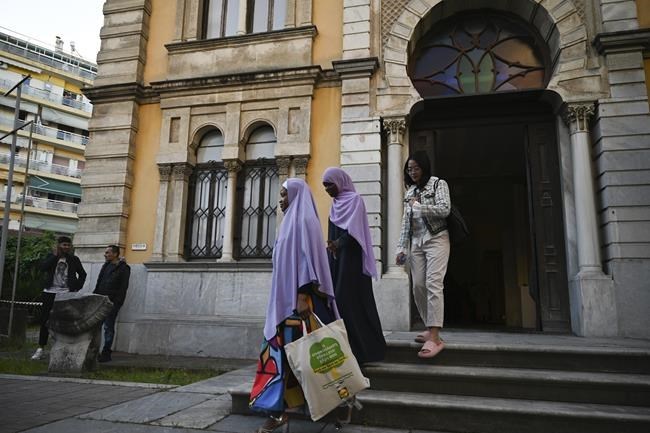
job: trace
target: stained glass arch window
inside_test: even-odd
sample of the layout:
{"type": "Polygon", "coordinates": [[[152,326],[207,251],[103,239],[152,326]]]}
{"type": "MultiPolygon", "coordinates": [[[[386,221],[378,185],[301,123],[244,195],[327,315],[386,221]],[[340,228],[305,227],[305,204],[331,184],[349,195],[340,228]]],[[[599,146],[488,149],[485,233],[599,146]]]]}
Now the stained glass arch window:
{"type": "Polygon", "coordinates": [[[549,63],[545,45],[536,34],[516,18],[485,11],[457,14],[436,24],[416,45],[410,57],[408,68],[409,77],[422,97],[431,97],[546,88],[549,63]]]}

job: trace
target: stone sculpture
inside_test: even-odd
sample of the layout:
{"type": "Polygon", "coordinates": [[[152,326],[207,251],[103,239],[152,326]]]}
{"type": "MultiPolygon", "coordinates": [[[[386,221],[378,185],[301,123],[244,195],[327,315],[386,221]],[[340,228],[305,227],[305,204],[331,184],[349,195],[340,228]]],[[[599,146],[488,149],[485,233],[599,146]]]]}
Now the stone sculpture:
{"type": "Polygon", "coordinates": [[[57,295],[51,311],[48,326],[55,342],[51,350],[48,371],[62,373],[78,373],[94,370],[96,366],[98,352],[101,341],[101,324],[110,312],[113,306],[112,302],[105,296],[87,293],[71,292],[57,295]]]}

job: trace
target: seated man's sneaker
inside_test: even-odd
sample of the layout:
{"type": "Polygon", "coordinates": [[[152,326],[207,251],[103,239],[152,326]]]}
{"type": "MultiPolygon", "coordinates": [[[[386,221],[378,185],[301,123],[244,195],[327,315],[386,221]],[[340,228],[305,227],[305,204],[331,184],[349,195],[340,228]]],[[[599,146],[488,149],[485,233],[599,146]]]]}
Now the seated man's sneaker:
{"type": "Polygon", "coordinates": [[[32,360],[39,360],[43,358],[44,357],[44,353],[42,348],[39,347],[34,353],[31,357],[32,360]]]}

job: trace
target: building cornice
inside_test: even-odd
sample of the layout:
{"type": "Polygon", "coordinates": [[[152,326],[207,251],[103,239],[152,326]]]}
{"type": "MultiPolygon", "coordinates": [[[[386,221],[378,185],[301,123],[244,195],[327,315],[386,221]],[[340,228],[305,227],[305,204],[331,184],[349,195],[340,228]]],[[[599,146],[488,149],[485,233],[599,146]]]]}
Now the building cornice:
{"type": "Polygon", "coordinates": [[[334,69],[342,78],[365,77],[371,76],[379,67],[379,62],[377,57],[367,57],[369,58],[354,59],[350,59],[334,61],[332,63],[334,69]]]}
{"type": "Polygon", "coordinates": [[[632,30],[604,33],[599,33],[594,39],[593,44],[600,54],[608,54],[612,53],[650,50],[650,29],[646,28],[632,30]]]}
{"type": "Polygon", "coordinates": [[[249,45],[305,38],[315,38],[318,32],[314,25],[285,29],[268,32],[240,35],[220,38],[178,42],[167,44],[165,46],[170,54],[182,52],[189,52],[202,51],[214,49],[238,47],[245,45],[249,45]]]}
{"type": "Polygon", "coordinates": [[[303,67],[276,70],[260,71],[205,77],[196,77],[172,80],[153,82],[151,84],[153,91],[157,94],[162,95],[166,93],[188,91],[195,91],[208,88],[212,89],[219,88],[233,88],[245,86],[264,84],[275,84],[290,81],[293,85],[297,81],[302,81],[306,84],[315,85],[322,75],[322,68],[319,66],[307,66],[303,67]]]}
{"type": "Polygon", "coordinates": [[[154,103],[158,101],[158,94],[154,92],[150,86],[144,86],[138,83],[123,83],[111,85],[90,87],[82,89],[83,93],[94,104],[105,102],[130,101],[135,100],[139,103],[143,104],[150,103],[154,103]]]}

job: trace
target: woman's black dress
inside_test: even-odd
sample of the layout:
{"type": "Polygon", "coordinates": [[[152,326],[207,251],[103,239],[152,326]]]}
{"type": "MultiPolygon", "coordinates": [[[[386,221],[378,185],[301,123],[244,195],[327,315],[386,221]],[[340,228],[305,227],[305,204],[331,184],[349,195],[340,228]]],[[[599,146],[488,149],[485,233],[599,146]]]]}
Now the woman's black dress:
{"type": "Polygon", "coordinates": [[[338,310],[345,323],[351,348],[359,363],[373,362],[380,361],[384,359],[386,345],[374,297],[371,278],[363,273],[363,251],[359,243],[343,229],[329,221],[328,234],[328,239],[334,241],[338,240],[336,259],[328,252],[330,266],[338,310]]]}

